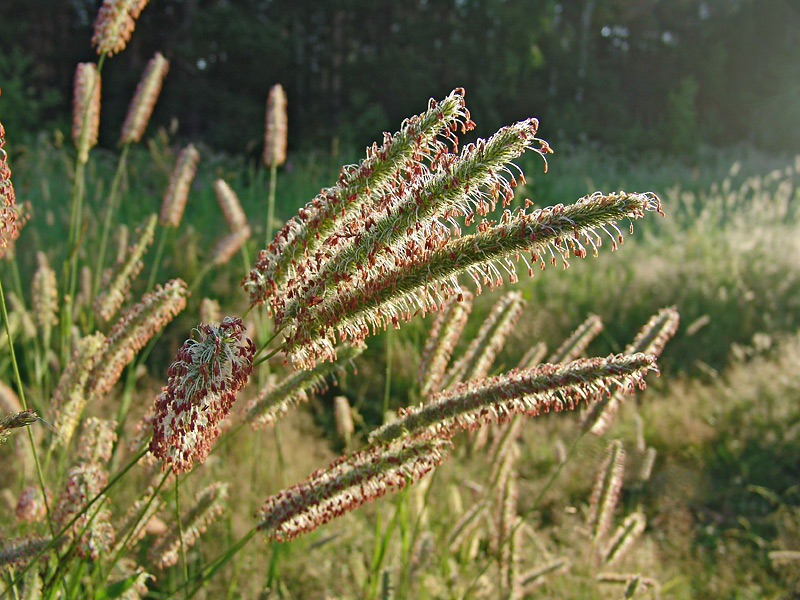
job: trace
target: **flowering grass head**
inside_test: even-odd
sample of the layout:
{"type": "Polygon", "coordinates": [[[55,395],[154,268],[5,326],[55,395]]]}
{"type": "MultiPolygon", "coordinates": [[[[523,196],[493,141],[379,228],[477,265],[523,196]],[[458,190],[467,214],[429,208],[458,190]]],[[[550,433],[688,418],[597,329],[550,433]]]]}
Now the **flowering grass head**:
{"type": "Polygon", "coordinates": [[[168,383],[157,399],[153,438],[150,444],[150,451],[163,462],[162,469],[169,467],[176,473],[190,471],[195,460],[202,463],[208,455],[213,441],[219,434],[218,424],[228,415],[238,392],[246,383],[252,370],[255,347],[252,341],[244,335],[244,327],[240,318],[225,317],[219,325],[200,324],[193,331],[193,336],[184,343],[168,371],[168,383]]]}
{"type": "Polygon", "coordinates": [[[98,54],[104,54],[113,55],[123,50],[130,38],[135,28],[135,22],[149,0],[104,0],[94,23],[94,34],[92,38],[92,45],[96,47],[98,54]]]}
{"type": "Polygon", "coordinates": [[[11,170],[7,161],[7,155],[3,147],[5,143],[5,131],[1,122],[0,125],[0,259],[4,255],[9,244],[15,240],[19,235],[17,223],[17,214],[15,204],[15,194],[13,185],[11,179],[11,170]]]}

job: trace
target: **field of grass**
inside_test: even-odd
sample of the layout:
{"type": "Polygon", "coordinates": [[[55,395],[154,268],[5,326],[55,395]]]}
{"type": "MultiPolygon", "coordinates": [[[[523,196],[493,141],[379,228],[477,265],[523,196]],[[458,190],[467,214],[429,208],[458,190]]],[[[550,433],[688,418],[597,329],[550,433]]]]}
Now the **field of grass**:
{"type": "MultiPolygon", "coordinates": [[[[253,528],[252,515],[267,498],[352,449],[361,448],[390,411],[422,401],[416,374],[434,315],[417,317],[401,328],[369,337],[367,350],[327,388],[285,416],[272,430],[239,429],[243,407],[285,370],[277,359],[254,371],[251,384],[240,393],[225,443],[180,481],[180,510],[190,510],[194,494],[216,481],[229,484],[225,509],[175,565],[157,569],[146,555],[176,516],[176,493],[166,484],[160,497],[165,505],[142,540],[107,574],[104,560],[75,560],[64,574],[42,566],[42,577],[63,577],[51,597],[80,597],[80,589],[94,589],[97,598],[116,597],[106,583],[126,580],[139,564],[155,576],[145,597],[163,598],[195,577],[204,582],[196,598],[486,598],[509,597],[564,598],[793,598],[800,589],[800,471],[800,236],[799,193],[800,157],[766,157],[742,149],[701,152],[696,165],[661,157],[619,158],[599,148],[554,149],[546,175],[539,156],[520,158],[528,182],[516,190],[515,204],[528,198],[538,207],[571,202],[595,190],[653,191],[661,197],[665,216],[637,221],[634,232],[613,254],[606,243],[598,258],[570,259],[570,268],[553,267],[477,297],[454,356],[463,353],[501,295],[518,289],[527,303],[489,372],[504,373],[533,345],[543,342],[547,357],[592,313],[605,325],[584,352],[587,357],[623,352],[650,317],[663,307],[675,306],[681,324],[659,359],[661,378],[648,377],[648,388],[625,401],[609,429],[601,436],[582,433],[579,413],[554,413],[455,436],[450,459],[414,485],[359,508],[292,542],[265,541],[260,533],[213,574],[200,572],[253,528]],[[347,396],[355,425],[351,440],[336,432],[335,396],[347,396]],[[624,475],[596,480],[607,458],[623,448],[624,475]],[[633,532],[618,557],[607,548],[626,526],[633,532]],[[592,489],[608,502],[606,530],[601,528],[592,489]]],[[[269,173],[201,146],[199,166],[181,228],[167,231],[156,280],[198,281],[187,306],[127,369],[115,389],[85,409],[84,417],[120,418],[120,445],[108,467],[112,474],[124,466],[123,449],[167,379],[167,367],[199,318],[201,298],[217,300],[221,315],[243,315],[249,299],[238,285],[264,243],[269,173]],[[241,252],[205,275],[215,241],[228,232],[211,183],[223,177],[237,193],[253,233],[241,252]]],[[[27,203],[28,221],[0,269],[11,312],[8,322],[29,406],[52,420],[51,398],[69,356],[59,342],[109,328],[87,303],[76,302],[73,331],[44,333],[31,287],[41,250],[57,273],[71,261],[68,245],[76,153],[61,135],[46,134],[25,144],[6,137],[18,203],[27,203]]],[[[0,450],[3,553],[17,536],[44,533],[44,523],[16,522],[13,516],[22,489],[38,481],[29,442],[45,450],[44,477],[56,499],[77,445],[53,450],[53,432],[36,423],[30,440],[18,430],[0,450]]],[[[158,210],[180,147],[162,130],[140,147],[132,147],[122,178],[108,257],[126,253],[116,248],[122,224],[134,240],[136,225],[158,210]]],[[[338,177],[340,163],[359,160],[318,154],[294,154],[278,172],[276,218],[282,222],[338,177]]],[[[93,265],[120,153],[94,149],[87,164],[84,219],[79,225],[78,264],[93,265]]],[[[133,501],[161,477],[139,464],[108,496],[112,522],[117,524],[133,501]]],[[[156,260],[152,248],[127,296],[126,307],[142,297],[156,260]]],[[[15,388],[11,354],[4,344],[0,354],[2,381],[15,388]]],[[[256,310],[246,323],[250,332],[266,326],[256,310]]],[[[19,570],[3,570],[2,592],[19,570]]]]}

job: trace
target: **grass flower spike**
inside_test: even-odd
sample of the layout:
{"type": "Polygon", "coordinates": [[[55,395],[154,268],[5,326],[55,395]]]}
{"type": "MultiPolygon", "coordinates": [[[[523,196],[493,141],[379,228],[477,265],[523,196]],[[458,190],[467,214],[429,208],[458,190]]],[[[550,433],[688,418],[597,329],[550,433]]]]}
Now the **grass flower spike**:
{"type": "Polygon", "coordinates": [[[420,388],[420,392],[423,397],[439,389],[453,351],[460,337],[472,307],[472,293],[466,292],[460,300],[455,296],[450,298],[445,304],[444,309],[437,313],[431,328],[430,334],[422,353],[418,367],[417,378],[420,388]]]}
{"type": "Polygon", "coordinates": [[[163,226],[177,228],[180,224],[187,201],[191,185],[195,175],[200,156],[194,145],[189,144],[179,155],[169,181],[168,187],[164,194],[159,217],[159,223],[163,226]]]}
{"type": "Polygon", "coordinates": [[[165,77],[169,68],[169,63],[159,51],[149,62],[142,76],[130,105],[123,124],[121,138],[123,142],[137,142],[141,140],[159,95],[165,77]]]}
{"type": "Polygon", "coordinates": [[[135,28],[135,21],[147,4],[149,0],[104,0],[94,23],[94,34],[92,38],[92,45],[96,47],[98,54],[107,54],[112,55],[123,50],[130,38],[135,28]]]}
{"type": "Polygon", "coordinates": [[[251,371],[255,347],[251,340],[245,336],[241,319],[226,316],[220,325],[199,324],[193,331],[193,337],[187,340],[179,351],[168,372],[168,383],[157,399],[153,438],[150,444],[150,451],[163,462],[162,469],[170,468],[176,473],[190,471],[194,461],[203,462],[211,449],[211,444],[219,434],[218,424],[228,415],[238,392],[246,383],[251,371]]]}
{"type": "Polygon", "coordinates": [[[396,444],[373,446],[335,462],[325,470],[317,471],[306,480],[269,498],[256,515],[258,528],[266,532],[269,538],[279,541],[288,541],[308,532],[337,517],[387,493],[404,488],[407,484],[415,482],[444,460],[449,441],[437,440],[405,441],[396,444]]]}
{"type": "Polygon", "coordinates": [[[4,255],[9,245],[17,238],[19,234],[17,222],[17,210],[15,204],[15,194],[13,185],[11,181],[11,170],[7,161],[7,155],[3,147],[5,143],[5,131],[1,122],[0,125],[0,259],[4,255]]]}
{"type": "Polygon", "coordinates": [[[89,397],[89,393],[86,387],[91,373],[95,366],[106,343],[106,337],[97,331],[95,334],[82,338],[77,344],[73,355],[67,364],[52,395],[52,404],[54,411],[54,424],[59,434],[54,440],[54,446],[68,446],[80,420],[89,397]]]}
{"type": "Polygon", "coordinates": [[[133,280],[143,268],[142,258],[153,240],[157,220],[156,215],[152,213],[141,229],[137,242],[127,251],[123,264],[118,264],[116,272],[104,286],[102,291],[95,298],[93,304],[95,310],[105,322],[110,320],[123,304],[133,280]]]}
{"type": "Polygon", "coordinates": [[[344,167],[335,186],[324,190],[313,200],[298,212],[298,217],[290,219],[265,250],[261,251],[253,268],[243,283],[251,298],[251,304],[262,304],[271,298],[282,293],[283,283],[304,267],[303,258],[312,257],[318,248],[340,224],[359,214],[363,206],[396,184],[399,176],[406,173],[411,176],[423,170],[423,158],[430,156],[442,146],[439,138],[457,143],[453,131],[459,124],[463,130],[472,129],[473,124],[464,105],[463,90],[456,90],[440,102],[431,101],[426,112],[404,121],[399,132],[392,136],[386,134],[382,146],[374,145],[368,149],[366,158],[357,165],[344,167]]]}
{"type": "Polygon", "coordinates": [[[93,398],[100,398],[109,392],[120,376],[123,370],[133,359],[138,351],[142,349],[152,337],[185,308],[188,291],[186,283],[179,279],[173,279],[163,286],[158,285],[154,291],[143,296],[140,302],[124,312],[109,333],[87,383],[87,388],[93,398]]]}
{"type": "Polygon", "coordinates": [[[364,346],[358,347],[342,344],[337,349],[336,359],[332,361],[320,361],[311,369],[294,371],[284,379],[276,384],[268,386],[261,390],[257,398],[251,401],[247,406],[246,421],[251,424],[254,429],[273,425],[277,420],[286,415],[293,406],[308,400],[310,396],[327,388],[327,378],[343,369],[364,351],[364,346]]]}
{"type": "Polygon", "coordinates": [[[655,368],[655,360],[652,356],[637,354],[632,356],[620,355],[604,358],[580,359],[564,365],[543,364],[536,368],[523,371],[514,370],[499,376],[468,381],[433,396],[427,405],[401,409],[398,420],[386,424],[371,433],[370,442],[387,443],[405,436],[447,436],[456,430],[470,430],[490,421],[506,420],[519,413],[535,416],[543,412],[573,409],[581,402],[596,401],[619,388],[627,390],[644,386],[644,375],[655,368]]]}
{"type": "MultiPolygon", "coordinates": [[[[56,275],[49,265],[46,254],[40,251],[36,253],[38,267],[33,277],[32,286],[32,294],[33,314],[37,325],[41,331],[47,332],[58,323],[57,313],[58,309],[58,293],[56,275]]],[[[49,333],[44,337],[48,338],[49,333]]]]}
{"type": "Polygon", "coordinates": [[[87,163],[89,150],[97,144],[98,138],[100,114],[101,84],[101,79],[95,63],[79,63],[76,69],[74,85],[72,137],[78,152],[78,162],[87,163]]]}
{"type": "Polygon", "coordinates": [[[288,128],[287,109],[287,99],[284,89],[279,83],[271,88],[268,96],[266,114],[265,142],[263,156],[264,163],[267,167],[280,166],[286,161],[286,152],[288,128]]]}
{"type": "Polygon", "coordinates": [[[226,181],[222,179],[218,179],[214,181],[213,186],[218,203],[222,210],[227,224],[231,232],[236,232],[247,224],[247,218],[242,207],[237,195],[226,181]]]}
{"type": "Polygon", "coordinates": [[[158,542],[150,548],[149,557],[153,564],[157,565],[159,569],[164,569],[177,563],[180,557],[181,547],[190,548],[207,528],[223,511],[229,495],[227,483],[213,483],[196,494],[194,504],[181,518],[181,524],[180,531],[176,524],[161,537],[158,542]]]}

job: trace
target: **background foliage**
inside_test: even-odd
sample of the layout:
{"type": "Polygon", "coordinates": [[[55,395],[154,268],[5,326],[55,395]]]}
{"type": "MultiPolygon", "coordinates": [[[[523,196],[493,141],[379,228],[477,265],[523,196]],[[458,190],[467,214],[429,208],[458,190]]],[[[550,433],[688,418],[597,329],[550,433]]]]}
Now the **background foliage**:
{"type": "MultiPolygon", "coordinates": [[[[343,0],[332,2],[285,0],[163,0],[146,7],[129,48],[113,60],[123,64],[108,70],[103,92],[105,145],[111,145],[142,67],[157,49],[171,61],[171,71],[154,119],[162,126],[177,118],[181,135],[233,152],[259,155],[264,104],[270,85],[281,82],[290,101],[290,146],[328,147],[333,141],[343,148],[372,142],[375,130],[389,130],[426,101],[458,86],[468,90],[470,106],[488,132],[505,123],[535,115],[543,120],[542,134],[555,145],[560,135],[572,141],[585,139],[620,145],[633,153],[654,148],[690,155],[699,140],[720,144],[740,142],[782,152],[799,147],[800,130],[786,125],[800,119],[800,9],[788,0],[581,0],[576,2],[483,0],[343,0]]],[[[8,129],[33,131],[49,121],[66,126],[75,63],[91,59],[88,39],[97,1],[5,0],[0,7],[0,81],[4,91],[0,111],[8,129]]]]}

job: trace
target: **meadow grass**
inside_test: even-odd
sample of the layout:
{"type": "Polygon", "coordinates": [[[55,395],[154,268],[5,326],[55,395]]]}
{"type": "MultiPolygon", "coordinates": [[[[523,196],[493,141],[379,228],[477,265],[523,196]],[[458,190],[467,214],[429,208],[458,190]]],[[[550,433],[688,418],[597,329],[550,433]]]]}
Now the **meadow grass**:
{"type": "MultiPolygon", "coordinates": [[[[201,158],[181,220],[182,203],[165,193],[181,149],[166,130],[141,135],[168,66],[157,53],[141,80],[118,150],[92,149],[93,79],[76,95],[75,152],[58,133],[11,145],[18,214],[3,157],[3,286],[6,344],[1,352],[2,501],[8,510],[0,553],[3,597],[243,597],[443,598],[778,597],[792,593],[797,568],[797,421],[798,296],[797,159],[701,152],[698,165],[651,156],[616,157],[600,148],[573,148],[554,155],[532,119],[455,149],[456,138],[474,127],[459,89],[410,120],[352,167],[338,168],[341,158],[313,152],[282,155],[278,142],[265,168],[197,146],[201,158]],[[533,277],[493,293],[470,293],[516,277],[513,255],[528,254],[533,277]],[[622,392],[641,388],[658,355],[663,378],[624,402],[622,392]],[[663,207],[669,218],[645,220],[622,246],[628,223],[663,207]],[[590,193],[597,189],[650,189],[656,194],[590,193]],[[591,251],[607,233],[599,258],[577,259],[591,251]]],[[[101,11],[96,37],[101,66],[128,41],[102,28],[119,18],[129,36],[143,2],[101,11]]]]}

